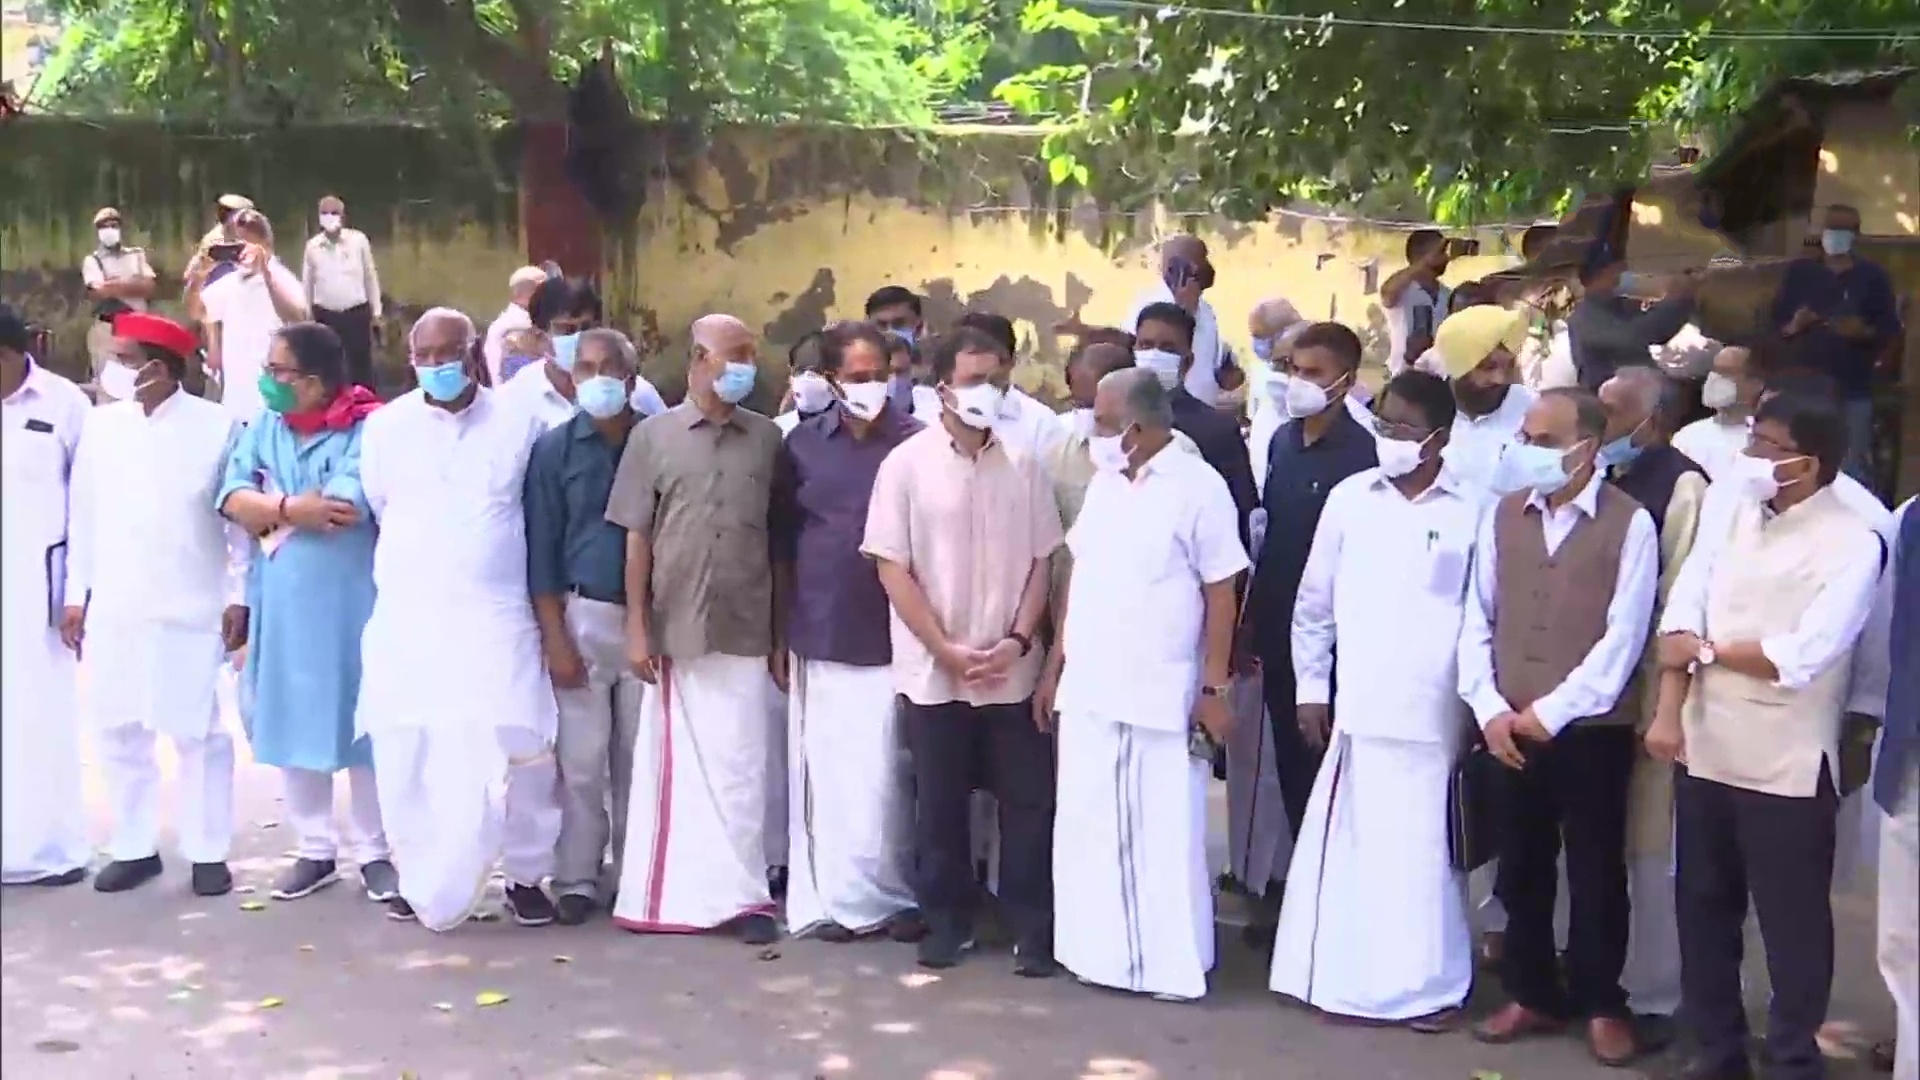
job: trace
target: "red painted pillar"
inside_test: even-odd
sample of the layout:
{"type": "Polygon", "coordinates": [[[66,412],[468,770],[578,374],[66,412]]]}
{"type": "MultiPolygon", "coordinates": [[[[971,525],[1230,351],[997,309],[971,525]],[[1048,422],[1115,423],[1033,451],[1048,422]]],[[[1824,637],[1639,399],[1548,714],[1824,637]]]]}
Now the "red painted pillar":
{"type": "Polygon", "coordinates": [[[568,276],[586,276],[598,280],[603,266],[602,226],[597,215],[566,173],[567,128],[563,122],[536,122],[522,125],[519,195],[520,221],[528,262],[536,264],[550,259],[558,263],[568,276]]]}

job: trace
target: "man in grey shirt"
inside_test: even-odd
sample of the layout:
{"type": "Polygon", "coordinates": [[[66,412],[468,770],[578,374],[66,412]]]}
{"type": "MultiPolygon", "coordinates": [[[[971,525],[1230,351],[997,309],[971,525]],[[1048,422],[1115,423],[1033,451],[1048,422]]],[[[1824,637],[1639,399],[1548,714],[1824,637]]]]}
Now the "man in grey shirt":
{"type": "Polygon", "coordinates": [[[1667,289],[1665,298],[1643,312],[1636,298],[1646,284],[1643,276],[1627,270],[1625,262],[1608,244],[1596,243],[1589,251],[1579,273],[1585,293],[1568,318],[1569,343],[1580,385],[1595,391],[1621,367],[1653,364],[1648,348],[1666,343],[1685,326],[1694,313],[1698,278],[1691,273],[1675,280],[1667,289]]]}
{"type": "Polygon", "coordinates": [[[775,573],[769,540],[781,515],[773,500],[782,436],[773,421],[738,406],[753,390],[759,356],[752,331],[731,315],[710,315],[694,322],[686,401],[635,426],[616,473],[606,519],[626,530],[627,656],[633,671],[649,685],[634,759],[633,787],[615,922],[641,932],[690,932],[731,926],[750,944],[767,944],[777,936],[763,840],[773,694],[785,690],[786,651],[777,638],[775,573]]]}

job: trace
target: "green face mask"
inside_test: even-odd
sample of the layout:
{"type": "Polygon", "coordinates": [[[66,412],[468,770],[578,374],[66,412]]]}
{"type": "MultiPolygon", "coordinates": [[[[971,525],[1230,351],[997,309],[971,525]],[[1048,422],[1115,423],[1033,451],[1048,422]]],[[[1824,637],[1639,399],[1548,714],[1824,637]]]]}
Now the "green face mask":
{"type": "Polygon", "coordinates": [[[269,373],[262,372],[258,380],[258,390],[266,407],[274,412],[284,414],[294,410],[297,404],[297,395],[293,387],[276,379],[269,373]]]}

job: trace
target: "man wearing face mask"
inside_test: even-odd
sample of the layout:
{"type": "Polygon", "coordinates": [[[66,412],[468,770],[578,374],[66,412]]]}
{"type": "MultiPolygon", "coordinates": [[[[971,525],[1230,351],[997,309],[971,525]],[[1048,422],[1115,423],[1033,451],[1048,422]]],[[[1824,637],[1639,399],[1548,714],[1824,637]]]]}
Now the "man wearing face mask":
{"type": "Polygon", "coordinates": [[[1160,279],[1157,285],[1142,296],[1122,326],[1138,335],[1140,320],[1149,307],[1162,304],[1176,305],[1188,314],[1193,325],[1188,350],[1191,360],[1181,382],[1193,397],[1210,408],[1216,404],[1222,391],[1238,389],[1244,382],[1244,373],[1231,360],[1221,341],[1215,311],[1202,294],[1213,285],[1215,275],[1206,244],[1197,237],[1183,233],[1170,238],[1162,244],[1159,257],[1160,279]]]}
{"type": "Polygon", "coordinates": [[[1709,477],[1720,477],[1744,450],[1750,421],[1764,382],[1764,372],[1760,356],[1746,346],[1726,346],[1718,352],[1701,388],[1702,405],[1714,411],[1712,415],[1692,422],[1681,428],[1673,437],[1673,446],[1700,465],[1709,477]]]}
{"type": "Polygon", "coordinates": [[[792,870],[785,914],[795,933],[840,942],[889,926],[897,936],[911,936],[914,904],[908,874],[911,847],[898,750],[897,713],[886,597],[874,563],[860,553],[876,478],[885,458],[922,427],[887,399],[886,333],[870,323],[841,323],[827,330],[819,341],[820,369],[832,379],[833,405],[801,422],[785,439],[782,504],[794,508],[774,542],[795,573],[785,636],[791,655],[792,686],[786,720],[791,763],[788,790],[803,793],[789,830],[789,853],[779,859],[792,870]]]}
{"type": "Polygon", "coordinates": [[[1843,412],[1828,398],[1786,392],[1761,402],[1748,447],[1726,480],[1738,493],[1711,503],[1693,553],[1681,570],[1660,623],[1660,710],[1645,739],[1650,753],[1684,766],[1676,782],[1677,883],[1686,1024],[1698,1053],[1680,1075],[1705,1080],[1753,1076],[1740,975],[1749,896],[1759,915],[1771,985],[1765,1046],[1768,1077],[1814,1080],[1826,1072],[1816,1033],[1826,1018],[1833,976],[1834,946],[1830,886],[1835,857],[1839,738],[1854,652],[1869,619],[1883,556],[1883,543],[1832,491],[1848,442],[1843,412]]]}
{"type": "MultiPolygon", "coordinates": [[[[1092,457],[1093,411],[1091,405],[1060,414],[1069,432],[1055,448],[1047,466],[1064,527],[1070,529],[1079,512],[1089,483],[1099,470],[1092,457]]],[[[1129,334],[1127,344],[1084,336],[1069,356],[1066,367],[1070,391],[1076,395],[1088,390],[1086,398],[1090,403],[1100,381],[1113,372],[1137,367],[1129,334]]],[[[1064,585],[1071,560],[1064,546],[1055,554],[1056,585],[1064,585]]],[[[1173,446],[1183,452],[1198,454],[1199,450],[1190,437],[1176,430],[1172,434],[1173,446]]]]}
{"type": "Polygon", "coordinates": [[[1269,523],[1256,560],[1243,617],[1243,635],[1263,674],[1264,693],[1274,735],[1274,753],[1292,832],[1298,836],[1322,749],[1309,740],[1296,721],[1297,691],[1291,649],[1291,632],[1296,596],[1327,495],[1343,480],[1378,464],[1375,435],[1339,403],[1358,374],[1363,348],[1352,330],[1334,322],[1310,326],[1294,343],[1285,406],[1291,419],[1272,440],[1262,503],[1269,523]]]}
{"type": "Polygon", "coordinates": [[[509,279],[509,302],[487,327],[482,351],[490,374],[490,385],[501,386],[511,377],[512,372],[507,369],[509,359],[514,358],[507,335],[532,328],[529,307],[535,292],[548,275],[538,266],[523,266],[512,273],[509,279]]]}
{"type": "Polygon", "coordinates": [[[207,367],[220,377],[220,403],[242,423],[250,423],[265,407],[258,386],[276,333],[284,324],[308,320],[309,315],[305,290],[300,281],[274,254],[274,235],[270,221],[256,210],[248,209],[234,214],[231,221],[235,239],[243,245],[237,258],[237,270],[209,283],[201,295],[207,341],[207,367]]]}
{"type": "Polygon", "coordinates": [[[1448,466],[1458,478],[1484,496],[1505,494],[1519,485],[1499,475],[1499,464],[1538,394],[1518,382],[1518,354],[1527,342],[1526,316],[1491,306],[1467,308],[1441,326],[1434,346],[1453,385],[1458,411],[1453,423],[1447,452],[1448,466]]]}
{"type": "Polygon", "coordinates": [[[349,366],[349,376],[355,385],[373,387],[372,346],[381,333],[382,301],[380,281],[369,238],[361,231],[344,226],[345,203],[337,196],[329,195],[320,199],[316,210],[321,230],[306,243],[302,277],[313,319],[335,330],[345,348],[349,366]]]}
{"type": "Polygon", "coordinates": [[[561,798],[561,820],[553,876],[557,921],[579,926],[612,897],[624,851],[634,745],[644,687],[626,662],[625,530],[605,519],[616,469],[638,416],[630,405],[639,359],[630,341],[614,330],[582,330],[572,373],[580,411],[539,438],[529,457],[524,494],[528,550],[528,587],[558,708],[557,749],[561,798]],[[612,867],[602,869],[611,838],[612,867]]]}
{"type": "Polygon", "coordinates": [[[1449,861],[1447,802],[1454,764],[1464,735],[1457,694],[1457,650],[1481,500],[1442,464],[1456,404],[1444,380],[1423,372],[1405,370],[1386,384],[1376,424],[1380,465],[1341,481],[1328,497],[1300,585],[1291,628],[1297,685],[1295,718],[1310,741],[1330,744],[1327,761],[1318,773],[1293,859],[1270,972],[1270,987],[1332,1015],[1377,1022],[1406,1022],[1431,1033],[1451,1028],[1473,978],[1472,939],[1460,877],[1449,861]]]}
{"type": "Polygon", "coordinates": [[[1248,543],[1247,520],[1258,499],[1246,442],[1234,420],[1193,395],[1184,384],[1193,362],[1194,319],[1184,307],[1170,303],[1158,303],[1146,305],[1136,317],[1135,358],[1137,365],[1153,372],[1168,393],[1175,429],[1187,435],[1226,483],[1238,512],[1241,543],[1248,543]]]}
{"type": "Polygon", "coordinates": [[[79,672],[113,811],[108,863],[93,880],[98,892],[134,889],[162,873],[158,841],[159,768],[154,755],[155,735],[166,734],[174,746],[180,799],[179,848],[192,867],[191,884],[196,896],[222,896],[233,887],[227,861],[232,835],[233,745],[217,706],[216,684],[226,655],[245,644],[249,625],[243,596],[248,539],[215,509],[223,470],[241,427],[222,407],[186,393],[180,384],[198,344],[190,331],[157,315],[128,312],[114,324],[121,357],[101,374],[116,402],[90,412],[73,465],[70,526],[61,637],[79,658],[79,672]]]}
{"type": "Polygon", "coordinates": [[[1603,1065],[1622,1066],[1639,1051],[1620,979],[1630,932],[1626,853],[1629,784],[1636,752],[1637,698],[1625,693],[1639,662],[1652,618],[1658,579],[1659,537],[1646,510],[1600,476],[1597,456],[1608,426],[1605,410],[1592,392],[1564,388],[1546,391],[1528,412],[1517,442],[1506,451],[1507,467],[1526,487],[1501,498],[1481,522],[1459,652],[1459,688],[1495,757],[1511,769],[1495,889],[1507,916],[1500,975],[1510,1002],[1475,1029],[1482,1042],[1503,1043],[1556,1030],[1570,1021],[1584,1021],[1589,1051],[1603,1065]],[[1555,946],[1554,915],[1562,848],[1571,900],[1564,969],[1555,946]]]}
{"type": "Polygon", "coordinates": [[[913,367],[912,350],[925,339],[922,298],[910,289],[896,285],[888,285],[877,290],[867,298],[863,309],[866,319],[906,346],[908,354],[903,365],[898,349],[890,349],[890,389],[895,405],[903,414],[912,415],[916,412],[915,392],[917,384],[913,367]]]}
{"type": "Polygon", "coordinates": [[[1049,558],[1062,539],[1059,517],[1041,460],[1009,450],[995,431],[1011,357],[1000,339],[964,326],[940,341],[933,365],[945,411],[939,424],[909,438],[884,460],[877,475],[861,551],[874,561],[894,614],[891,641],[896,688],[906,698],[902,720],[912,760],[916,805],[916,895],[930,929],[919,950],[919,963],[932,968],[952,967],[973,942],[973,910],[979,899],[971,841],[970,795],[978,787],[994,793],[1000,823],[999,896],[1016,937],[1015,972],[1033,977],[1053,974],[1051,860],[1054,779],[1051,738],[1035,725],[1031,702],[1042,658],[1033,644],[1047,605],[1049,558]]]}
{"type": "Polygon", "coordinates": [[[1839,385],[1849,433],[1847,472],[1871,484],[1872,395],[1876,370],[1888,361],[1901,335],[1897,295],[1884,268],[1853,253],[1862,226],[1859,211],[1839,203],[1826,209],[1818,258],[1796,260],[1788,265],[1771,308],[1772,322],[1788,340],[1798,363],[1828,373],[1839,385]]]}
{"type": "Polygon", "coordinates": [[[471,319],[456,310],[436,308],[423,313],[408,335],[409,355],[419,387],[369,415],[361,433],[361,485],[378,530],[374,558],[375,605],[362,638],[362,674],[355,728],[370,735],[381,807],[388,823],[401,894],[389,903],[389,918],[413,920],[436,932],[452,930],[474,913],[497,860],[506,876],[505,905],[516,924],[541,927],[554,921],[554,907],[541,884],[554,870],[554,846],[561,824],[554,753],[557,719],[553,685],[543,665],[540,628],[530,599],[524,486],[530,455],[542,429],[535,419],[477,381],[484,368],[471,319]],[[458,677],[426,678],[422,674],[448,671],[458,677]]]}
{"type": "MultiPolygon", "coordinates": [[[[1170,396],[1151,369],[1133,368],[1105,376],[1096,397],[1094,451],[1099,469],[1067,542],[1075,554],[1071,585],[1053,598],[1062,635],[1050,655],[1043,687],[1058,686],[1060,775],[1053,849],[1055,903],[1074,916],[1055,930],[1058,958],[1068,970],[1089,983],[1177,1000],[1202,998],[1214,960],[1214,928],[1205,860],[1206,794],[1215,748],[1226,738],[1233,717],[1227,703],[1238,577],[1249,564],[1236,527],[1237,511],[1221,480],[1204,462],[1173,449],[1170,396]]],[[[1043,691],[1034,701],[1036,723],[1053,725],[1054,696],[1043,691]]]]}
{"type": "Polygon", "coordinates": [[[749,944],[766,945],[778,936],[768,874],[768,769],[774,768],[768,682],[786,692],[785,608],[790,568],[773,562],[769,537],[786,527],[779,480],[781,433],[771,420],[740,406],[754,389],[759,350],[751,330],[734,316],[713,314],[693,323],[687,399],[634,427],[616,475],[606,518],[626,530],[627,657],[634,672],[649,685],[643,708],[643,738],[634,757],[635,794],[630,806],[615,922],[637,932],[687,932],[728,927],[749,944]]]}
{"type": "Polygon", "coordinates": [[[789,380],[786,400],[791,407],[782,411],[774,418],[783,435],[790,434],[800,422],[834,408],[836,398],[833,387],[822,367],[822,332],[813,332],[804,336],[791,347],[788,354],[789,380]]]}
{"type": "MultiPolygon", "coordinates": [[[[93,221],[99,243],[83,260],[81,268],[89,299],[94,303],[97,316],[106,301],[118,301],[132,311],[144,311],[155,288],[155,274],[143,249],[123,244],[122,214],[115,208],[105,207],[96,212],[93,221]]],[[[87,333],[87,347],[96,379],[103,366],[113,361],[115,354],[111,321],[97,319],[87,333]]]]}
{"type": "Polygon", "coordinates": [[[1663,299],[1643,312],[1639,300],[1654,293],[1662,285],[1627,269],[1625,260],[1603,241],[1596,241],[1589,249],[1579,274],[1584,293],[1568,319],[1569,340],[1580,386],[1595,390],[1621,367],[1653,363],[1649,350],[1674,338],[1693,315],[1699,278],[1694,272],[1667,280],[1663,299]]]}
{"type": "Polygon", "coordinates": [[[603,308],[598,293],[587,280],[549,277],[537,287],[529,303],[529,316],[534,328],[548,334],[552,349],[542,363],[523,368],[508,378],[503,388],[503,399],[533,415],[544,431],[569,422],[577,411],[573,373],[582,331],[600,326],[603,308]]]}

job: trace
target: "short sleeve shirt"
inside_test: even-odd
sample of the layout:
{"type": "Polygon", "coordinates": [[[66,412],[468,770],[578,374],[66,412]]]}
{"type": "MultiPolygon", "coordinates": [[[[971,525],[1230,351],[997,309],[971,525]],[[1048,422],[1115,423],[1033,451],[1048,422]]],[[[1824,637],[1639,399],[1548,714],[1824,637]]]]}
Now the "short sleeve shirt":
{"type": "Polygon", "coordinates": [[[770,538],[773,482],[782,439],[778,428],[766,417],[736,407],[724,421],[710,419],[689,402],[641,421],[632,431],[617,470],[606,519],[649,540],[652,560],[647,602],[651,647],[656,655],[689,659],[715,653],[748,657],[769,655],[772,648],[772,584],[770,538]]]}

